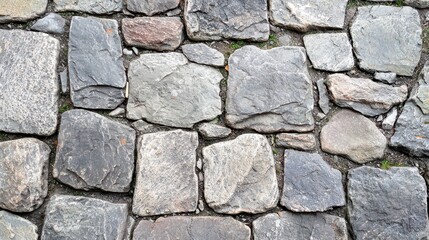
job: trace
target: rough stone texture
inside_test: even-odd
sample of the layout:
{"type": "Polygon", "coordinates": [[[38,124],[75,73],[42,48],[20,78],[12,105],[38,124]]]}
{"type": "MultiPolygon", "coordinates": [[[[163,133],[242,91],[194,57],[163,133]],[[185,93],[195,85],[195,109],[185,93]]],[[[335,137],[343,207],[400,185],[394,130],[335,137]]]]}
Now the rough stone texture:
{"type": "Polygon", "coordinates": [[[311,2],[311,4],[306,0],[269,0],[271,18],[273,24],[287,28],[305,32],[312,29],[331,28],[339,29],[343,28],[346,11],[347,0],[316,0],[311,2]]]}
{"type": "Polygon", "coordinates": [[[298,47],[280,47],[265,51],[253,46],[245,46],[234,52],[229,59],[229,76],[227,88],[226,111],[226,119],[228,124],[235,128],[241,129],[246,128],[250,128],[260,132],[292,131],[311,131],[314,127],[314,120],[312,111],[314,103],[312,82],[309,78],[306,62],[306,56],[304,48],[298,47]]]}
{"type": "Polygon", "coordinates": [[[273,208],[277,205],[279,193],[276,176],[274,159],[272,154],[272,150],[267,140],[263,135],[255,134],[246,134],[240,136],[233,140],[217,143],[204,148],[203,149],[204,164],[203,168],[205,180],[204,183],[204,194],[207,204],[215,211],[221,213],[234,214],[243,213],[261,213],[273,208]]]}
{"type": "Polygon", "coordinates": [[[56,131],[57,123],[59,90],[57,68],[60,45],[58,40],[43,33],[38,33],[19,30],[0,30],[0,131],[19,133],[42,135],[51,135],[56,131]]]}
{"type": "Polygon", "coordinates": [[[53,0],[55,5],[54,6],[57,11],[61,12],[72,11],[85,12],[91,14],[110,14],[122,11],[123,0],[72,0],[74,1],[68,0],[53,0]]]}
{"type": "Polygon", "coordinates": [[[348,211],[354,235],[356,240],[375,239],[390,239],[394,240],[409,239],[426,239],[428,232],[427,191],[425,182],[422,176],[419,175],[419,170],[415,168],[402,167],[385,170],[369,167],[361,167],[359,168],[350,170],[348,174],[348,196],[349,198],[348,211]]]}
{"type": "Polygon", "coordinates": [[[156,131],[159,128],[156,125],[148,123],[142,120],[138,120],[138,121],[132,123],[131,126],[139,132],[142,133],[148,133],[156,131]]]}
{"type": "Polygon", "coordinates": [[[45,12],[49,0],[1,0],[0,5],[0,23],[10,22],[15,21],[26,21],[37,17],[45,12]]]}
{"type": "Polygon", "coordinates": [[[40,207],[47,195],[48,189],[48,173],[49,155],[51,151],[48,145],[34,138],[23,138],[16,140],[8,141],[0,143],[0,157],[1,161],[0,168],[0,207],[15,212],[30,212],[40,207]]]}
{"type": "Polygon", "coordinates": [[[328,92],[325,84],[325,80],[323,79],[321,79],[316,82],[318,90],[319,96],[318,104],[320,108],[324,114],[328,114],[330,110],[329,99],[328,92]]]}
{"type": "Polygon", "coordinates": [[[351,108],[367,116],[376,116],[387,112],[395,105],[397,105],[407,100],[408,90],[405,84],[399,87],[393,87],[389,85],[378,83],[366,78],[351,78],[343,74],[334,74],[328,76],[326,83],[333,99],[336,104],[342,107],[351,108]]]}
{"type": "Polygon", "coordinates": [[[68,71],[66,68],[64,71],[60,72],[59,76],[60,80],[61,92],[63,94],[68,93],[70,91],[68,75],[68,71]]]}
{"type": "Polygon", "coordinates": [[[139,139],[136,176],[136,185],[134,193],[132,210],[134,214],[142,216],[156,215],[195,211],[197,207],[198,197],[198,179],[195,171],[196,161],[196,150],[198,146],[198,134],[195,132],[187,132],[180,130],[161,132],[150,134],[145,134],[139,139]]]}
{"type": "Polygon", "coordinates": [[[69,61],[69,72],[71,91],[71,99],[75,107],[79,107],[93,109],[114,109],[120,105],[124,100],[124,94],[123,89],[126,84],[126,77],[122,57],[122,48],[121,39],[118,32],[118,23],[114,20],[90,17],[86,18],[76,16],[72,18],[70,29],[68,61],[69,61]]]}
{"type": "Polygon", "coordinates": [[[346,33],[321,33],[319,34],[315,34],[307,35],[303,38],[305,47],[310,60],[311,60],[314,69],[316,69],[334,72],[338,72],[351,70],[354,66],[354,59],[352,51],[352,47],[349,41],[348,37],[346,33]]]}
{"type": "Polygon", "coordinates": [[[255,240],[291,239],[302,240],[307,239],[330,240],[348,240],[347,232],[347,228],[345,219],[332,215],[317,213],[319,214],[297,214],[289,212],[280,212],[278,213],[274,213],[268,214],[253,221],[253,232],[255,240]]]}
{"type": "Polygon", "coordinates": [[[127,0],[127,9],[132,12],[136,12],[151,16],[155,14],[165,12],[169,10],[173,9],[179,6],[180,0],[127,0]]]}
{"type": "Polygon", "coordinates": [[[204,123],[198,126],[198,130],[204,137],[209,139],[222,138],[228,137],[232,132],[231,129],[215,124],[208,123],[204,123]]]}
{"type": "Polygon", "coordinates": [[[288,209],[295,212],[322,212],[336,207],[345,205],[345,194],[343,189],[341,172],[328,165],[318,153],[309,153],[292,150],[285,150],[284,157],[284,185],[282,197],[280,203],[288,209]]]}
{"type": "Polygon", "coordinates": [[[311,151],[316,149],[316,140],[314,134],[308,134],[286,133],[281,133],[276,135],[276,145],[280,147],[291,148],[306,151],[311,151]]]}
{"type": "Polygon", "coordinates": [[[58,138],[57,153],[54,165],[53,176],[60,181],[77,189],[98,189],[115,192],[128,192],[134,168],[135,130],[125,125],[115,122],[95,113],[83,110],[71,110],[62,114],[61,124],[58,138]]]}
{"type": "Polygon", "coordinates": [[[137,120],[143,118],[150,122],[176,127],[190,128],[196,123],[205,120],[211,120],[222,113],[221,107],[220,88],[219,84],[223,77],[219,70],[211,67],[188,62],[187,58],[183,54],[177,53],[163,53],[159,54],[144,54],[138,59],[131,62],[128,73],[129,83],[129,97],[127,107],[127,118],[137,120]]]}
{"type": "Polygon", "coordinates": [[[391,84],[395,82],[397,75],[396,73],[390,72],[376,72],[374,75],[374,79],[380,81],[391,84]]]}
{"type": "Polygon", "coordinates": [[[429,1],[427,0],[404,0],[404,4],[417,8],[429,8],[429,1]]]}
{"type": "Polygon", "coordinates": [[[188,37],[193,40],[201,40],[205,41],[212,40],[220,40],[223,38],[239,39],[255,41],[264,41],[268,40],[270,31],[268,19],[267,6],[267,0],[255,0],[251,1],[233,0],[186,0],[184,8],[184,16],[188,37]]]}
{"type": "Polygon", "coordinates": [[[389,130],[393,129],[394,125],[395,124],[398,113],[397,109],[396,107],[387,113],[386,117],[383,121],[382,124],[382,128],[385,130],[389,130]]]}
{"type": "Polygon", "coordinates": [[[0,211],[0,239],[23,240],[37,240],[38,238],[37,230],[37,226],[25,219],[18,216],[5,211],[0,211]]]}
{"type": "Polygon", "coordinates": [[[66,23],[66,20],[59,15],[54,13],[49,14],[43,18],[38,20],[35,24],[32,25],[31,30],[34,30],[47,33],[61,34],[64,33],[64,27],[66,23]]]}
{"type": "Polygon", "coordinates": [[[179,47],[184,38],[184,27],[179,17],[139,17],[137,18],[126,18],[122,20],[122,30],[126,44],[130,46],[134,46],[161,51],[172,51],[179,47]]]}
{"type": "Polygon", "coordinates": [[[223,54],[217,50],[210,47],[205,44],[201,43],[197,43],[199,44],[187,44],[182,46],[182,51],[185,56],[191,61],[196,63],[208,65],[215,66],[219,67],[224,66],[225,60],[225,58],[223,54]]]}
{"type": "Polygon", "coordinates": [[[76,240],[92,240],[96,239],[113,240],[123,240],[126,235],[127,229],[128,208],[127,204],[116,204],[93,198],[61,195],[57,195],[51,198],[47,206],[41,240],[55,240],[59,239],[76,240]]]}
{"type": "Polygon", "coordinates": [[[332,154],[343,155],[358,163],[365,163],[383,157],[387,142],[386,138],[380,131],[372,121],[359,114],[349,110],[342,110],[335,114],[326,125],[322,128],[320,137],[322,150],[332,154]]]}
{"type": "Polygon", "coordinates": [[[152,222],[147,220],[141,220],[134,231],[134,240],[172,239],[178,239],[189,240],[193,239],[198,240],[218,240],[223,239],[246,240],[250,240],[250,236],[251,232],[249,227],[242,223],[230,217],[211,217],[207,216],[201,217],[193,217],[173,216],[175,217],[162,218],[158,218],[156,222],[152,222]]]}
{"type": "Polygon", "coordinates": [[[427,62],[424,67],[420,73],[417,85],[416,86],[411,94],[410,100],[412,101],[419,107],[423,114],[428,115],[429,113],[429,62],[427,62]]]}
{"type": "Polygon", "coordinates": [[[372,71],[383,71],[394,72],[399,75],[412,76],[420,58],[422,45],[422,39],[421,37],[422,31],[419,14],[416,10],[410,7],[376,6],[366,6],[358,8],[358,13],[356,18],[351,26],[350,31],[353,41],[356,57],[358,58],[360,67],[365,70],[372,71]]]}

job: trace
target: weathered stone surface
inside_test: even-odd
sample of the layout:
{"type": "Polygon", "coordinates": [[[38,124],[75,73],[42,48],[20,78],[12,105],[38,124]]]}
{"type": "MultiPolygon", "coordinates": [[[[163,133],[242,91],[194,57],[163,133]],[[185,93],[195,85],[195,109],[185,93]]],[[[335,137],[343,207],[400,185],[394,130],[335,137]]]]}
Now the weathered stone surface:
{"type": "Polygon", "coordinates": [[[54,165],[53,176],[60,181],[77,189],[98,189],[115,192],[128,192],[134,168],[135,133],[134,129],[122,124],[115,122],[95,113],[83,110],[71,110],[62,114],[61,124],[58,139],[57,153],[54,165]]]}
{"type": "Polygon", "coordinates": [[[382,128],[385,130],[389,130],[393,129],[394,125],[396,121],[397,116],[398,114],[397,109],[396,107],[387,113],[386,117],[383,121],[382,124],[382,128]]]}
{"type": "Polygon", "coordinates": [[[126,44],[130,46],[134,46],[161,51],[169,51],[174,50],[180,46],[184,38],[184,27],[179,17],[140,17],[136,18],[126,18],[122,20],[122,30],[126,44]]]}
{"type": "Polygon", "coordinates": [[[225,60],[224,55],[220,52],[217,50],[210,47],[205,44],[201,43],[197,43],[199,44],[187,44],[182,46],[182,51],[185,56],[191,61],[196,63],[221,67],[219,66],[224,66],[225,60]]]}
{"type": "Polygon", "coordinates": [[[48,145],[34,138],[25,138],[21,139],[3,142],[0,143],[0,157],[1,161],[0,168],[0,207],[15,212],[30,212],[41,206],[48,191],[48,173],[49,155],[51,151],[48,145]]]}
{"type": "Polygon", "coordinates": [[[240,136],[233,140],[217,143],[203,148],[204,166],[204,194],[207,204],[215,211],[221,213],[234,214],[243,213],[262,213],[276,206],[278,201],[279,194],[276,176],[274,159],[272,154],[272,150],[267,140],[263,135],[255,134],[246,134],[240,136]]]}
{"type": "Polygon", "coordinates": [[[289,239],[303,240],[306,239],[331,240],[333,239],[338,240],[348,240],[346,221],[342,218],[332,215],[317,213],[319,214],[299,214],[288,212],[280,212],[278,213],[274,213],[268,214],[253,221],[253,232],[255,240],[289,239]]]}
{"type": "Polygon", "coordinates": [[[110,112],[108,115],[112,117],[122,117],[124,116],[126,112],[125,108],[119,107],[118,108],[110,112]]]}
{"type": "Polygon", "coordinates": [[[281,133],[276,135],[276,145],[282,147],[296,149],[306,151],[311,151],[316,149],[316,140],[314,134],[308,134],[286,133],[281,133]]]}
{"type": "Polygon", "coordinates": [[[16,215],[10,213],[6,211],[0,211],[0,239],[27,240],[37,240],[38,238],[37,230],[37,226],[27,220],[16,215]]]}
{"type": "Polygon", "coordinates": [[[343,155],[358,163],[365,163],[383,157],[387,142],[386,138],[380,131],[372,121],[359,114],[349,110],[342,110],[335,114],[326,125],[322,128],[320,137],[322,150],[332,154],[343,155]]]}
{"type": "Polygon", "coordinates": [[[68,71],[66,68],[64,71],[60,72],[59,76],[60,80],[61,92],[63,94],[68,93],[70,91],[68,75],[68,71]]]}
{"type": "Polygon", "coordinates": [[[127,9],[132,12],[136,12],[151,16],[155,14],[164,12],[175,8],[179,6],[180,0],[127,0],[127,9]]]}
{"type": "Polygon", "coordinates": [[[0,131],[19,133],[42,135],[52,135],[56,130],[57,122],[59,90],[57,68],[60,45],[58,40],[45,34],[18,30],[0,30],[0,122],[0,131]]]}
{"type": "Polygon", "coordinates": [[[361,167],[359,168],[350,170],[348,174],[348,196],[349,198],[348,211],[354,235],[356,240],[375,239],[425,239],[428,235],[428,229],[427,194],[426,185],[423,177],[419,175],[419,170],[415,168],[402,167],[385,170],[369,167],[361,167]]]}
{"type": "Polygon", "coordinates": [[[228,137],[231,133],[232,132],[231,129],[215,124],[208,123],[204,123],[198,126],[198,130],[204,137],[209,139],[222,138],[228,137]]]}
{"type": "Polygon", "coordinates": [[[318,90],[319,97],[318,104],[320,108],[324,114],[328,114],[331,108],[330,109],[329,101],[330,103],[328,93],[325,83],[325,79],[321,79],[316,82],[318,90]]]}
{"type": "Polygon", "coordinates": [[[56,11],[62,12],[69,11],[73,11],[84,12],[92,14],[110,14],[121,11],[123,3],[122,0],[72,0],[74,1],[66,0],[54,0],[55,7],[56,11]]]}
{"type": "Polygon", "coordinates": [[[417,8],[429,8],[429,1],[427,0],[404,0],[404,4],[407,5],[417,8]]]}
{"type": "Polygon", "coordinates": [[[285,150],[284,157],[284,185],[282,197],[280,203],[288,209],[295,212],[322,212],[336,207],[345,205],[345,195],[342,183],[342,173],[328,165],[318,153],[309,153],[292,150],[285,150]]]}
{"type": "Polygon", "coordinates": [[[61,195],[57,195],[51,198],[47,206],[41,240],[55,240],[59,239],[78,240],[91,240],[95,239],[116,240],[123,240],[126,235],[128,213],[127,204],[116,204],[93,198],[61,195]]]}
{"type": "Polygon", "coordinates": [[[183,54],[177,53],[162,53],[158,54],[144,54],[138,59],[131,62],[128,73],[129,83],[129,97],[127,107],[127,118],[137,120],[143,118],[150,122],[176,127],[190,128],[196,123],[205,120],[211,120],[222,113],[221,108],[220,88],[219,84],[223,77],[219,70],[211,67],[188,62],[187,58],[183,54]]]}
{"type": "Polygon", "coordinates": [[[422,44],[422,39],[421,37],[422,31],[419,14],[416,10],[410,7],[376,6],[366,6],[358,8],[358,14],[350,29],[356,56],[359,61],[359,65],[362,69],[370,71],[383,71],[394,72],[399,75],[412,76],[415,69],[420,59],[422,44]]]}
{"type": "Polygon", "coordinates": [[[54,13],[49,14],[43,18],[38,20],[31,28],[31,30],[34,30],[47,33],[53,33],[60,34],[64,33],[64,28],[66,21],[66,20],[59,15],[54,13]]]}
{"type": "Polygon", "coordinates": [[[336,104],[342,107],[351,108],[367,116],[376,116],[387,112],[395,105],[397,105],[407,100],[408,90],[405,84],[399,87],[393,87],[389,85],[378,83],[366,78],[351,78],[343,74],[334,74],[328,76],[326,83],[333,99],[336,104]]]}
{"type": "Polygon", "coordinates": [[[246,128],[250,128],[260,132],[292,131],[311,131],[314,127],[314,121],[312,113],[314,103],[312,82],[309,78],[306,62],[306,56],[304,48],[296,47],[280,47],[265,51],[253,46],[245,46],[234,52],[229,59],[229,76],[227,89],[226,110],[226,119],[228,124],[235,128],[241,129],[246,128]]]}
{"type": "Polygon", "coordinates": [[[75,107],[79,107],[93,109],[114,109],[120,105],[124,100],[124,94],[123,89],[126,84],[125,68],[123,67],[121,39],[118,32],[118,24],[115,20],[103,19],[91,17],[85,18],[76,16],[72,18],[70,29],[68,61],[69,61],[69,72],[71,91],[71,98],[75,107]]]}
{"type": "Polygon", "coordinates": [[[380,81],[391,84],[395,82],[397,75],[396,73],[390,72],[376,72],[374,75],[374,79],[380,81]]]}
{"type": "Polygon", "coordinates": [[[186,0],[184,8],[184,16],[188,37],[194,40],[220,40],[223,38],[239,39],[255,41],[264,41],[268,40],[270,31],[267,10],[267,0],[246,1],[238,0],[186,0]]]}
{"type": "Polygon", "coordinates": [[[305,32],[311,29],[330,28],[340,29],[343,28],[346,10],[347,0],[320,0],[312,1],[310,5],[307,0],[269,0],[272,23],[279,26],[305,32]]]}
{"type": "Polygon", "coordinates": [[[156,125],[148,123],[142,120],[138,120],[138,121],[132,123],[131,126],[139,132],[142,133],[150,133],[155,131],[159,128],[156,125]]]}
{"type": "Polygon", "coordinates": [[[48,0],[2,0],[0,3],[0,23],[15,21],[26,21],[30,19],[34,18],[44,13],[48,4],[48,0]]]}
{"type": "Polygon", "coordinates": [[[352,47],[349,41],[348,37],[346,33],[321,33],[319,34],[315,34],[307,35],[303,38],[305,47],[310,60],[311,60],[314,69],[316,69],[334,72],[338,72],[351,70],[354,66],[354,59],[352,51],[352,47]]]}
{"type": "Polygon", "coordinates": [[[158,218],[156,222],[153,222],[145,220],[140,221],[135,230],[133,240],[171,239],[196,240],[218,240],[223,239],[246,240],[250,240],[250,236],[251,232],[249,227],[242,223],[230,217],[193,217],[173,216],[175,217],[162,218],[158,218]]]}
{"type": "Polygon", "coordinates": [[[132,210],[134,214],[142,216],[156,215],[195,211],[197,207],[198,197],[198,179],[195,171],[196,161],[196,150],[198,146],[198,134],[195,132],[187,132],[180,130],[161,132],[150,134],[145,134],[139,138],[136,177],[136,185],[134,193],[132,210]]]}

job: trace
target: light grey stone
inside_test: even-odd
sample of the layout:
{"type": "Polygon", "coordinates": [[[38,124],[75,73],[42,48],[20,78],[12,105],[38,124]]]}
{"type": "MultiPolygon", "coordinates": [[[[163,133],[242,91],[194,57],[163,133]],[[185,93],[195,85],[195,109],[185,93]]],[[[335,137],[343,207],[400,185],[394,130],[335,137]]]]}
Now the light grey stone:
{"type": "Polygon", "coordinates": [[[198,126],[198,130],[204,137],[209,139],[222,138],[228,137],[232,132],[231,129],[216,124],[208,123],[204,123],[198,126]]]}
{"type": "Polygon", "coordinates": [[[181,11],[181,9],[179,8],[174,9],[172,10],[167,12],[166,15],[169,17],[173,16],[177,16],[180,15],[181,11]]]}
{"type": "Polygon", "coordinates": [[[396,73],[390,72],[376,72],[374,75],[374,79],[380,81],[391,84],[395,82],[397,75],[396,73]]]}
{"type": "Polygon", "coordinates": [[[316,140],[314,134],[310,134],[310,133],[306,134],[292,133],[281,133],[276,135],[276,145],[280,147],[291,148],[306,151],[311,151],[316,149],[316,140]]]}
{"type": "Polygon", "coordinates": [[[342,173],[328,165],[318,153],[309,153],[292,150],[285,150],[284,157],[284,184],[282,197],[280,203],[288,209],[295,212],[322,212],[336,207],[345,205],[345,195],[342,183],[342,173]]]}
{"type": "Polygon", "coordinates": [[[31,28],[31,30],[34,30],[47,33],[61,34],[64,33],[64,29],[66,22],[66,20],[59,15],[55,13],[51,13],[49,14],[43,18],[39,19],[31,28]]]}
{"type": "Polygon", "coordinates": [[[187,132],[180,130],[174,130],[176,131],[160,132],[149,134],[145,134],[139,138],[137,149],[138,150],[136,176],[136,186],[134,192],[132,209],[133,213],[142,216],[158,215],[185,212],[192,212],[197,209],[198,195],[198,179],[195,171],[196,161],[196,150],[198,146],[198,134],[195,132],[187,132]]]}
{"type": "Polygon", "coordinates": [[[193,40],[201,40],[203,41],[227,39],[239,39],[255,41],[268,41],[270,31],[267,10],[267,0],[246,1],[238,0],[186,0],[184,7],[184,18],[188,37],[193,40]]]}
{"type": "Polygon", "coordinates": [[[427,61],[424,67],[421,71],[419,75],[418,82],[414,88],[411,94],[410,100],[412,101],[419,107],[423,114],[428,115],[429,113],[429,61],[427,61]]]}
{"type": "Polygon", "coordinates": [[[396,107],[387,113],[386,117],[383,121],[382,124],[382,128],[385,130],[392,130],[396,121],[397,116],[398,114],[397,109],[396,107]]]}
{"type": "Polygon", "coordinates": [[[51,151],[48,145],[39,140],[32,138],[24,138],[16,140],[8,141],[0,143],[0,157],[1,161],[0,168],[0,207],[14,212],[30,212],[40,207],[43,203],[48,191],[48,175],[49,155],[51,151]]]}
{"type": "Polygon", "coordinates": [[[349,41],[348,37],[346,33],[321,33],[319,34],[312,34],[304,36],[303,39],[306,50],[310,60],[312,62],[313,68],[326,71],[337,72],[346,71],[351,70],[354,66],[354,59],[352,51],[352,47],[349,41]]]}
{"type": "Polygon", "coordinates": [[[341,110],[332,117],[326,125],[322,128],[320,137],[322,150],[326,152],[345,156],[355,162],[362,164],[373,160],[382,158],[387,146],[387,141],[385,136],[380,131],[372,121],[357,113],[349,110],[341,110]]]}
{"type": "Polygon", "coordinates": [[[293,42],[292,39],[291,35],[287,34],[284,35],[279,37],[278,40],[280,45],[283,46],[287,46],[292,45],[293,42]]]}
{"type": "Polygon", "coordinates": [[[203,166],[205,178],[204,185],[204,195],[208,206],[218,213],[234,214],[243,213],[261,213],[273,208],[277,205],[279,193],[276,176],[274,159],[272,154],[272,150],[267,140],[263,135],[255,134],[244,134],[233,140],[217,143],[203,148],[204,165],[203,166]]]}
{"type": "Polygon", "coordinates": [[[148,123],[142,120],[138,120],[138,121],[132,123],[131,126],[136,130],[139,132],[144,133],[150,133],[155,131],[159,128],[156,125],[148,123]]]}
{"type": "Polygon", "coordinates": [[[375,116],[386,113],[394,106],[406,101],[408,93],[408,89],[406,85],[403,85],[399,87],[394,87],[389,85],[378,83],[366,78],[351,78],[343,74],[335,74],[327,76],[326,84],[334,102],[339,106],[344,107],[351,108],[367,116],[375,116]]]}
{"type": "Polygon", "coordinates": [[[0,122],[0,131],[16,133],[43,135],[52,135],[56,130],[57,124],[59,89],[57,68],[60,45],[58,40],[43,33],[30,32],[21,30],[0,30],[0,122]]]}
{"type": "Polygon", "coordinates": [[[110,112],[108,115],[112,117],[120,117],[124,116],[126,111],[125,112],[125,108],[120,107],[110,112]]]}
{"type": "Polygon", "coordinates": [[[417,168],[399,167],[395,167],[388,170],[384,170],[365,166],[355,169],[350,170],[348,174],[348,195],[349,199],[348,212],[355,239],[359,240],[386,239],[398,240],[403,239],[426,239],[428,231],[427,193],[426,184],[417,168]]]}
{"type": "Polygon", "coordinates": [[[331,215],[319,213],[315,214],[299,214],[288,212],[280,212],[276,213],[271,213],[257,219],[252,223],[253,227],[254,240],[292,239],[297,240],[313,239],[324,240],[348,240],[346,222],[343,218],[331,215]]]}
{"type": "Polygon", "coordinates": [[[188,62],[187,58],[183,54],[177,53],[161,53],[157,54],[143,54],[139,59],[132,61],[128,72],[129,84],[129,97],[127,107],[127,118],[137,120],[143,118],[150,122],[175,127],[190,128],[196,123],[205,120],[210,120],[215,118],[222,113],[221,107],[220,88],[219,84],[223,77],[219,70],[211,67],[188,62]]]}
{"type": "Polygon", "coordinates": [[[126,235],[128,219],[128,208],[127,204],[117,204],[98,199],[77,196],[58,195],[51,197],[47,206],[41,238],[41,240],[56,240],[60,239],[75,240],[92,240],[96,239],[113,240],[123,240],[126,235]]]}
{"type": "Polygon", "coordinates": [[[73,188],[86,190],[97,189],[114,192],[127,192],[129,189],[134,168],[134,155],[136,134],[134,129],[120,123],[115,122],[95,113],[84,110],[71,110],[62,114],[62,116],[58,139],[57,153],[54,165],[53,176],[63,183],[72,186],[73,188]]]}
{"type": "Polygon", "coordinates": [[[136,47],[132,47],[132,51],[133,51],[135,55],[139,55],[139,51],[136,47]]]}
{"type": "Polygon", "coordinates": [[[321,79],[316,82],[319,95],[318,105],[324,114],[328,114],[330,110],[329,101],[330,103],[328,93],[325,83],[325,79],[321,79]]]}
{"type": "Polygon", "coordinates": [[[66,68],[64,71],[60,72],[60,76],[59,74],[60,79],[61,91],[63,94],[68,93],[70,89],[69,84],[68,74],[68,70],[66,68]]]}
{"type": "Polygon", "coordinates": [[[126,80],[125,69],[123,65],[121,39],[118,32],[118,23],[114,20],[90,17],[86,18],[76,16],[72,18],[70,29],[68,61],[69,63],[69,72],[71,91],[71,99],[75,107],[94,109],[114,109],[120,105],[125,99],[123,89],[126,84],[126,80]]]}
{"type": "Polygon", "coordinates": [[[127,0],[127,9],[132,12],[136,12],[151,16],[160,13],[173,9],[179,6],[180,0],[127,0]]]}
{"type": "Polygon", "coordinates": [[[250,240],[251,230],[244,224],[230,217],[212,217],[208,216],[200,217],[173,216],[173,217],[164,218],[162,217],[157,219],[155,223],[147,220],[141,220],[135,230],[133,240],[175,239],[188,240],[219,240],[223,239],[244,240],[250,240]]]}
{"type": "Polygon", "coordinates": [[[130,50],[125,48],[124,50],[123,48],[123,54],[125,55],[132,56],[133,55],[133,51],[130,50]]]}
{"type": "Polygon", "coordinates": [[[54,6],[56,11],[63,12],[71,11],[84,12],[92,14],[111,14],[117,12],[121,12],[123,3],[122,0],[72,0],[74,1],[66,0],[54,0],[54,6]]]}
{"type": "Polygon", "coordinates": [[[27,220],[16,215],[10,213],[6,211],[0,211],[0,239],[23,240],[38,240],[37,226],[27,220]]]}
{"type": "Polygon", "coordinates": [[[1,0],[0,5],[0,23],[4,23],[18,21],[23,22],[37,17],[45,12],[49,0],[1,0]]]}
{"type": "Polygon", "coordinates": [[[420,18],[418,11],[410,7],[376,6],[365,6],[358,8],[357,16],[351,26],[350,31],[356,56],[359,61],[360,68],[370,71],[376,71],[393,72],[399,75],[412,76],[417,65],[420,59],[422,44],[420,18]]]}
{"type": "Polygon", "coordinates": [[[196,63],[208,65],[215,66],[219,67],[224,66],[225,60],[224,55],[220,52],[217,50],[207,46],[207,45],[202,43],[199,43],[195,44],[187,44],[182,46],[182,51],[185,56],[191,61],[196,63]]]}
{"type": "Polygon", "coordinates": [[[403,4],[411,6],[415,8],[429,8],[429,0],[404,0],[403,4]]]}
{"type": "Polygon", "coordinates": [[[204,204],[203,200],[199,200],[198,203],[198,208],[200,211],[204,211],[204,204]]]}
{"type": "Polygon", "coordinates": [[[311,2],[311,4],[305,0],[269,0],[271,18],[273,24],[287,28],[305,32],[314,29],[343,29],[346,11],[347,0],[316,0],[311,2]]]}
{"type": "Polygon", "coordinates": [[[126,231],[125,235],[123,239],[124,240],[131,240],[132,238],[133,231],[136,224],[135,219],[131,216],[129,216],[128,219],[126,231]]]}
{"type": "Polygon", "coordinates": [[[227,88],[226,109],[226,118],[228,125],[238,129],[250,128],[260,132],[294,131],[303,132],[310,131],[314,128],[313,107],[314,103],[313,94],[313,86],[308,74],[305,50],[300,47],[280,47],[269,50],[262,50],[254,46],[245,46],[234,52],[229,59],[229,76],[227,88]]]}

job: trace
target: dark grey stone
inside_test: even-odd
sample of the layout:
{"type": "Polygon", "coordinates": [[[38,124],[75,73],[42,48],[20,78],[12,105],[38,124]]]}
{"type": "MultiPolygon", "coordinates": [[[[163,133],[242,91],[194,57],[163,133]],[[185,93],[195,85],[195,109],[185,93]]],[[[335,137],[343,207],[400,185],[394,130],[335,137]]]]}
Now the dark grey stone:
{"type": "Polygon", "coordinates": [[[220,67],[225,65],[225,59],[223,54],[217,50],[210,47],[205,44],[201,43],[196,43],[198,44],[187,44],[182,46],[182,51],[185,56],[191,61],[196,63],[214,66],[220,67]]]}
{"type": "Polygon", "coordinates": [[[105,19],[90,17],[86,18],[77,16],[72,18],[70,29],[68,62],[71,92],[71,98],[75,107],[79,107],[93,109],[114,109],[120,105],[124,100],[124,94],[123,89],[126,83],[125,69],[123,65],[121,39],[118,30],[118,24],[116,20],[105,19]]]}
{"type": "Polygon", "coordinates": [[[324,79],[321,79],[316,82],[318,90],[319,96],[318,104],[320,108],[324,114],[328,114],[330,110],[329,99],[328,93],[327,90],[324,79]]]}
{"type": "Polygon", "coordinates": [[[56,11],[63,12],[73,11],[90,13],[91,14],[110,14],[122,11],[123,0],[72,0],[74,1],[66,0],[54,0],[54,6],[56,11]]]}
{"type": "Polygon", "coordinates": [[[49,33],[60,34],[64,33],[64,27],[66,23],[66,20],[59,15],[55,13],[51,13],[49,14],[43,18],[39,19],[31,28],[31,30],[35,30],[41,32],[49,33]]]}
{"type": "Polygon", "coordinates": [[[48,0],[1,0],[0,7],[0,23],[11,22],[18,21],[23,22],[36,17],[42,14],[46,11],[47,3],[48,5],[48,0]]]}
{"type": "Polygon", "coordinates": [[[83,110],[71,110],[62,114],[61,124],[58,139],[57,153],[54,165],[53,176],[60,181],[77,189],[85,189],[83,190],[98,189],[114,192],[128,192],[134,168],[134,156],[136,132],[133,129],[125,125],[115,122],[95,113],[83,110]]]}
{"type": "Polygon", "coordinates": [[[173,9],[179,6],[180,0],[127,0],[127,9],[132,12],[136,12],[151,16],[160,13],[173,9]]]}
{"type": "Polygon", "coordinates": [[[10,213],[6,211],[0,211],[0,239],[7,240],[7,239],[14,240],[38,240],[37,226],[31,222],[27,220],[16,215],[10,213]]]}

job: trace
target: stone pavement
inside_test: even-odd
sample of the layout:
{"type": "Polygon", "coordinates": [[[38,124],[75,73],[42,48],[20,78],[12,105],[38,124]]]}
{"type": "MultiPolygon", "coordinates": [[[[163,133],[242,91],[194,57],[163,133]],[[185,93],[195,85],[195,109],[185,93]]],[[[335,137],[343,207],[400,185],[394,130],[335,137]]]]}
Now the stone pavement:
{"type": "Polygon", "coordinates": [[[429,1],[423,0],[367,0],[251,0],[0,0],[0,239],[42,240],[130,240],[163,239],[208,240],[292,239],[297,240],[423,240],[429,238],[427,192],[429,167],[429,1]]]}

